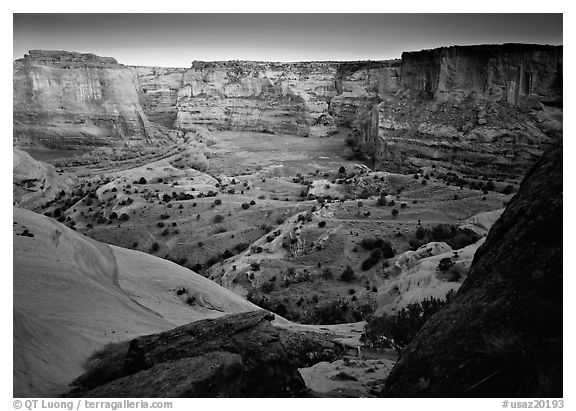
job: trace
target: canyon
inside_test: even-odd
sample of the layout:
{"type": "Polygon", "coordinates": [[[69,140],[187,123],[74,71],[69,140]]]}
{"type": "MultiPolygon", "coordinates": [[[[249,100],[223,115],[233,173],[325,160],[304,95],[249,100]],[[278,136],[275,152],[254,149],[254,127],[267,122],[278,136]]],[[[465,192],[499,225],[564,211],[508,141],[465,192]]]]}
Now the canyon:
{"type": "Polygon", "coordinates": [[[109,57],[65,51],[32,50],[13,64],[14,393],[18,396],[227,396],[318,397],[546,395],[560,395],[561,330],[558,325],[561,266],[563,95],[563,46],[505,44],[449,47],[405,53],[397,60],[324,62],[194,61],[186,68],[127,66],[109,57]],[[467,361],[469,350],[497,350],[501,341],[513,361],[518,353],[509,347],[522,338],[538,361],[523,384],[500,384],[529,367],[524,360],[490,376],[501,357],[467,361]],[[444,306],[405,342],[390,333],[369,340],[369,326],[436,304],[444,306]],[[533,319],[538,326],[530,332],[515,326],[533,319]],[[511,317],[508,334],[494,323],[511,317]],[[477,386],[475,368],[490,377],[477,386]],[[518,265],[533,267],[527,280],[518,265]],[[541,366],[550,357],[552,366],[541,366]]]}

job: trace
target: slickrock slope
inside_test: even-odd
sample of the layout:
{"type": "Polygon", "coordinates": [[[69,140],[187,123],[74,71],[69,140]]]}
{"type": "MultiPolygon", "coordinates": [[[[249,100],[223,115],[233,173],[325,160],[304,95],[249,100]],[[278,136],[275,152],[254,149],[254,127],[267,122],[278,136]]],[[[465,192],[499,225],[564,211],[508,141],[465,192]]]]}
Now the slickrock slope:
{"type": "Polygon", "coordinates": [[[378,104],[354,131],[356,142],[363,152],[374,159],[376,167],[409,172],[423,166],[438,164],[469,174],[491,176],[524,174],[549,145],[562,138],[562,82],[563,66],[562,47],[509,44],[442,48],[402,54],[401,93],[378,104]]]}
{"type": "Polygon", "coordinates": [[[80,387],[71,392],[69,396],[106,397],[291,397],[304,395],[306,387],[297,367],[306,367],[321,361],[331,361],[343,355],[344,347],[319,334],[307,332],[293,332],[274,327],[271,322],[274,318],[273,314],[261,310],[191,323],[162,333],[140,337],[131,341],[128,350],[117,359],[118,364],[106,364],[110,367],[118,367],[121,371],[109,381],[94,381],[89,373],[77,380],[80,387]]]}
{"type": "Polygon", "coordinates": [[[135,70],[117,63],[113,58],[104,58],[93,55],[59,51],[47,51],[33,50],[23,58],[15,61],[13,70],[14,144],[24,146],[42,146],[55,149],[135,143],[149,143],[162,137],[150,123],[139,102],[138,89],[138,78],[135,70]]]}
{"type": "Polygon", "coordinates": [[[466,280],[452,301],[428,321],[412,343],[407,347],[390,375],[385,392],[387,396],[449,397],[453,396],[562,397],[562,244],[562,145],[547,152],[525,177],[519,191],[490,231],[483,246],[478,249],[466,280]]]}
{"type": "Polygon", "coordinates": [[[40,204],[53,199],[60,190],[69,190],[73,185],[73,180],[68,177],[59,175],[54,167],[45,163],[35,160],[28,153],[13,147],[13,202],[19,207],[31,209],[40,204]]]}
{"type": "Polygon", "coordinates": [[[257,309],[254,305],[207,279],[174,263],[140,252],[110,246],[88,238],[47,217],[14,207],[14,268],[13,273],[14,315],[14,396],[54,396],[66,391],[67,384],[83,372],[88,356],[107,343],[126,340],[137,336],[166,330],[191,321],[257,309]]]}

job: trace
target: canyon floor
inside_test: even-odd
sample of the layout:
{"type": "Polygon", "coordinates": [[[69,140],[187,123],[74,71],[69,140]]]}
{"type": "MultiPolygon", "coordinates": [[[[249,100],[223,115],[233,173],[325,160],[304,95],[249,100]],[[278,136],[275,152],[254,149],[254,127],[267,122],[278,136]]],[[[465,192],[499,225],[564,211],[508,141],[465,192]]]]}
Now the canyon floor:
{"type": "MultiPolygon", "coordinates": [[[[307,385],[319,395],[370,396],[381,384],[397,356],[392,350],[356,356],[365,320],[374,314],[393,313],[410,303],[431,297],[442,299],[465,280],[473,255],[510,195],[447,184],[442,178],[442,171],[431,168],[414,175],[375,172],[347,153],[347,129],[339,133],[327,139],[251,132],[222,131],[190,133],[184,143],[153,159],[125,162],[119,167],[61,166],[76,158],[69,152],[28,151],[39,159],[58,164],[57,172],[48,171],[43,189],[54,197],[46,203],[33,196],[31,209],[52,217],[73,230],[63,235],[58,223],[40,216],[35,224],[31,213],[15,208],[15,239],[36,243],[46,234],[42,252],[32,246],[14,247],[18,270],[26,270],[29,254],[59,256],[51,250],[65,240],[71,247],[76,235],[83,234],[98,241],[87,245],[99,249],[98,258],[75,247],[70,253],[89,278],[96,274],[101,296],[92,289],[92,283],[79,284],[78,302],[68,301],[82,312],[98,313],[97,318],[71,317],[62,301],[63,311],[45,313],[43,300],[57,297],[58,287],[47,287],[39,301],[22,299],[22,307],[15,303],[15,320],[24,331],[34,313],[47,318],[45,325],[62,318],[71,331],[62,331],[75,354],[48,371],[55,384],[43,387],[46,375],[18,375],[21,394],[55,392],[80,373],[86,356],[101,345],[148,332],[156,332],[199,319],[261,307],[277,313],[276,326],[296,331],[312,331],[331,336],[349,347],[351,357],[300,369],[307,385]],[[431,230],[440,224],[475,232],[475,236],[461,247],[416,238],[417,229],[431,230]],[[111,320],[98,309],[93,298],[109,298],[129,307],[130,315],[111,320]],[[393,253],[368,265],[371,253],[363,243],[377,238],[390,242],[393,253]],[[455,263],[450,276],[438,270],[439,260],[448,257],[455,263]],[[202,162],[190,167],[196,156],[201,147],[202,162]],[[36,239],[28,239],[23,230],[34,233],[36,239]],[[54,223],[55,239],[46,226],[54,223]],[[115,321],[141,328],[115,326],[115,321]],[[70,194],[55,191],[64,185],[70,194]],[[172,261],[164,268],[160,259],[172,261]],[[94,325],[87,334],[85,323],[94,325]],[[204,290],[211,283],[218,289],[204,290]]],[[[14,289],[25,294],[37,291],[38,283],[25,274],[26,282],[14,289]]],[[[29,346],[22,355],[26,365],[43,355],[29,346]]],[[[57,357],[66,357],[60,348],[57,357]]]]}

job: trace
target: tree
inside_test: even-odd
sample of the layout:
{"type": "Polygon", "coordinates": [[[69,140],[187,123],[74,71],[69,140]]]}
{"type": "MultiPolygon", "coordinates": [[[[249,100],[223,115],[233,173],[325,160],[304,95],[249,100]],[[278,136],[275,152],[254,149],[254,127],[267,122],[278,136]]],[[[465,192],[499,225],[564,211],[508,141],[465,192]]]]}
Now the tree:
{"type": "Polygon", "coordinates": [[[138,184],[147,184],[147,180],[143,177],[141,177],[138,182],[138,184]]]}
{"type": "Polygon", "coordinates": [[[391,213],[394,218],[398,216],[399,212],[398,209],[394,208],[395,209],[392,209],[391,213]]]}
{"type": "Polygon", "coordinates": [[[346,171],[345,167],[343,166],[341,166],[338,171],[339,174],[344,174],[346,171]]]}

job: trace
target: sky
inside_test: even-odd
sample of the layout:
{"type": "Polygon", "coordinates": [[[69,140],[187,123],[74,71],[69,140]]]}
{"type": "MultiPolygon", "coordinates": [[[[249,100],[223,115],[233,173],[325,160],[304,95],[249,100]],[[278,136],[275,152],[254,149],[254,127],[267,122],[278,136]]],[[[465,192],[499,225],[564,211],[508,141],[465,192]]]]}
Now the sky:
{"type": "Polygon", "coordinates": [[[102,56],[114,57],[122,64],[173,67],[187,67],[195,60],[211,61],[220,60],[303,61],[378,60],[400,58],[403,51],[412,51],[452,45],[516,43],[562,44],[563,14],[240,14],[13,14],[13,58],[20,58],[30,49],[62,50],[93,53],[102,56]]]}

